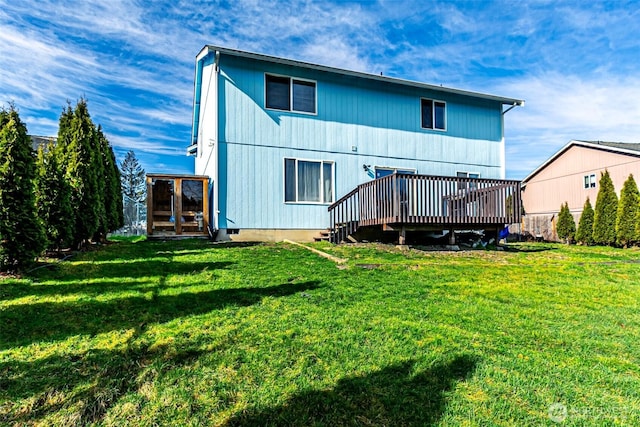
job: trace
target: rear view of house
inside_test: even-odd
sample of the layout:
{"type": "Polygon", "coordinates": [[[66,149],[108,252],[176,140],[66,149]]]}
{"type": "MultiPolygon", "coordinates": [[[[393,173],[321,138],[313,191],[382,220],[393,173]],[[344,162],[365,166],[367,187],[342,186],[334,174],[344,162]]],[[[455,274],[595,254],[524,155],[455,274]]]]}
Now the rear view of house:
{"type": "Polygon", "coordinates": [[[640,144],[596,141],[578,141],[574,140],[569,142],[523,180],[522,200],[526,214],[523,218],[523,231],[548,240],[558,240],[555,227],[561,204],[567,202],[577,224],[587,196],[595,206],[601,174],[608,169],[616,191],[619,196],[624,182],[632,172],[637,177],[640,172],[640,144]]]}
{"type": "MultiPolygon", "coordinates": [[[[457,179],[451,186],[458,195],[486,184],[475,184],[473,180],[499,180],[505,177],[504,114],[513,107],[524,104],[521,100],[460,90],[336,68],[213,46],[205,46],[196,58],[192,145],[188,149],[195,158],[195,174],[209,177],[209,223],[221,239],[242,240],[310,240],[331,225],[328,208],[362,184],[391,175],[405,174],[453,177],[457,179]]],[[[454,194],[442,193],[437,203],[453,198],[454,194]]]]}

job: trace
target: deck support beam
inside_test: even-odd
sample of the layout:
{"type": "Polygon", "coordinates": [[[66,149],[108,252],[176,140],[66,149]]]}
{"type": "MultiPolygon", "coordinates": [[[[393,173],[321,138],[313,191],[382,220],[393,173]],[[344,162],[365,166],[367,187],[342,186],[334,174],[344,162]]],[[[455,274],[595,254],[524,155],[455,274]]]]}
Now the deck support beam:
{"type": "Polygon", "coordinates": [[[402,226],[399,232],[399,239],[398,244],[401,245],[406,245],[406,227],[404,226],[402,226]]]}
{"type": "Polygon", "coordinates": [[[450,229],[449,232],[449,245],[452,246],[456,244],[456,241],[454,229],[450,229]]]}

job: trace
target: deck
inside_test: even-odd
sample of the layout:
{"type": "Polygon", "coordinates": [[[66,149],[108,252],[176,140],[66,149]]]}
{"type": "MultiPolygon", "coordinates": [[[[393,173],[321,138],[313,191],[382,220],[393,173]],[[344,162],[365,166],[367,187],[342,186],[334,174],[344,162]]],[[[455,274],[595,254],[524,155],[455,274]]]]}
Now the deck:
{"type": "Polygon", "coordinates": [[[384,230],[398,230],[400,234],[399,243],[404,244],[405,230],[437,230],[498,229],[505,225],[520,222],[522,206],[519,181],[491,179],[436,176],[409,174],[393,174],[360,185],[328,207],[330,218],[331,242],[338,243],[344,241],[362,227],[380,227],[384,230]]]}

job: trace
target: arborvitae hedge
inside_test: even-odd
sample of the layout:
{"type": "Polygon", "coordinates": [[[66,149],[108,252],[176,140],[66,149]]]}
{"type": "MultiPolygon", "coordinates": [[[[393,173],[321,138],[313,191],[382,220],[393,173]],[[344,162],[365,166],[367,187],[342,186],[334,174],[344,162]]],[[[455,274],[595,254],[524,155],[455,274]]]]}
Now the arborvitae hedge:
{"type": "Polygon", "coordinates": [[[566,201],[561,207],[558,217],[558,221],[556,230],[559,238],[569,243],[573,240],[576,230],[575,221],[571,213],[566,201]]]}
{"type": "Polygon", "coordinates": [[[58,162],[53,144],[39,147],[37,159],[36,202],[38,216],[42,220],[50,249],[59,249],[69,247],[73,240],[74,213],[71,204],[71,188],[64,177],[64,173],[58,162]]]}
{"type": "Polygon", "coordinates": [[[596,244],[605,245],[613,245],[616,241],[616,222],[618,207],[618,200],[610,175],[606,169],[599,182],[599,189],[597,197],[594,215],[593,239],[596,244]]]}
{"type": "Polygon", "coordinates": [[[37,216],[36,211],[34,186],[35,174],[35,162],[31,139],[28,135],[26,126],[21,121],[15,107],[0,111],[0,270],[11,271],[19,271],[32,264],[45,247],[46,240],[41,223],[37,216]]]}
{"type": "Polygon", "coordinates": [[[98,180],[101,168],[96,167],[96,158],[99,154],[96,149],[96,130],[88,111],[86,100],[81,99],[71,113],[71,106],[61,114],[58,138],[58,151],[65,168],[65,176],[71,187],[71,202],[75,212],[74,233],[74,244],[79,245],[91,239],[98,230],[104,219],[103,189],[98,180]]]}
{"type": "Polygon", "coordinates": [[[636,222],[638,213],[640,193],[632,174],[631,173],[625,182],[621,191],[620,199],[618,205],[616,225],[616,240],[619,245],[626,247],[636,242],[636,222]]]}
{"type": "Polygon", "coordinates": [[[575,240],[580,243],[587,245],[594,245],[593,236],[594,211],[589,199],[587,196],[579,222],[577,230],[575,236],[575,240]]]}
{"type": "Polygon", "coordinates": [[[101,126],[98,126],[97,133],[100,152],[103,169],[103,180],[105,192],[104,195],[105,217],[104,232],[112,232],[124,226],[121,184],[120,183],[120,174],[113,151],[105,135],[103,134],[101,126]]]}

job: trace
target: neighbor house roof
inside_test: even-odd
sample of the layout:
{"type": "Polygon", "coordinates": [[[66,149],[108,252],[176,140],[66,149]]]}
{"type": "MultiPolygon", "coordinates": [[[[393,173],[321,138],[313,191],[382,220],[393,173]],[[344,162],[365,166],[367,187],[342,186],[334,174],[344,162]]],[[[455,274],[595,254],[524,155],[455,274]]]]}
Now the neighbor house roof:
{"type": "Polygon", "coordinates": [[[378,81],[425,89],[490,100],[499,102],[503,104],[515,106],[524,106],[524,100],[493,95],[452,88],[386,76],[375,74],[355,71],[290,59],[220,47],[212,45],[206,45],[197,56],[196,61],[211,53],[217,53],[247,58],[281,64],[328,72],[378,81]]]}
{"type": "Polygon", "coordinates": [[[55,144],[57,139],[56,137],[48,136],[43,136],[29,135],[31,139],[34,151],[37,151],[38,147],[42,145],[45,145],[49,143],[53,143],[55,144]]]}
{"type": "Polygon", "coordinates": [[[605,151],[610,152],[629,155],[636,157],[640,157],[640,143],[609,142],[599,141],[593,141],[571,140],[564,146],[547,160],[521,181],[525,184],[531,179],[573,146],[576,146],[605,151]]]}

